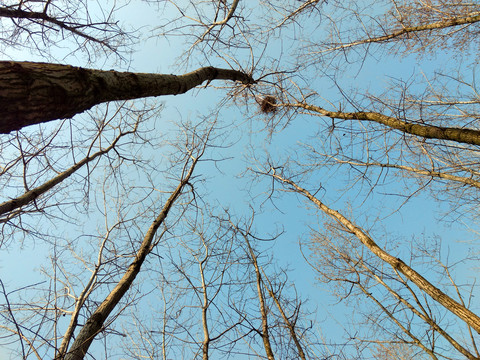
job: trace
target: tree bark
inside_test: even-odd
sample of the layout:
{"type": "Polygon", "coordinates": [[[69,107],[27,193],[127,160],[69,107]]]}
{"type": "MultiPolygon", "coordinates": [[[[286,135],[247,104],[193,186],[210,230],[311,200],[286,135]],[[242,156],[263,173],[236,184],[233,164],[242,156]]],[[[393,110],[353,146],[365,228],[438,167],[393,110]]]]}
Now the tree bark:
{"type": "Polygon", "coordinates": [[[376,122],[390,128],[398,130],[405,133],[425,138],[445,140],[475,145],[480,145],[480,130],[464,128],[448,127],[444,127],[422,124],[413,123],[378,113],[374,112],[352,112],[330,111],[324,109],[320,107],[303,103],[296,103],[292,104],[282,104],[280,105],[291,107],[302,108],[319,114],[327,117],[348,120],[355,120],[376,122]]]}
{"type": "Polygon", "coordinates": [[[152,74],[95,70],[58,64],[26,62],[0,61],[0,108],[2,112],[0,119],[0,133],[8,133],[26,126],[46,122],[57,119],[68,118],[89,109],[95,105],[113,100],[127,100],[152,96],[173,95],[182,94],[206,81],[217,80],[239,81],[245,84],[255,83],[251,76],[240,71],[210,67],[204,67],[183,75],[152,74]]]}
{"type": "Polygon", "coordinates": [[[126,135],[134,133],[136,130],[136,126],[134,130],[119,134],[109,146],[91,155],[88,155],[84,158],[63,172],[58,173],[58,175],[38,186],[29,190],[17,197],[6,201],[0,204],[0,215],[7,214],[24,206],[34,201],[69,177],[85,165],[91,162],[100,156],[106,154],[115,147],[119,140],[126,135]]]}
{"type": "Polygon", "coordinates": [[[180,182],[175,190],[170,196],[162,209],[147,231],[138,251],[137,252],[134,259],[120,280],[111,292],[89,318],[79,332],[69,350],[65,355],[65,350],[68,345],[70,338],[65,339],[60,351],[55,360],[83,360],[96,335],[104,329],[104,324],[110,314],[129,289],[139,272],[147,256],[152,251],[152,242],[157,231],[164,221],[173,205],[177,199],[181,194],[183,189],[190,179],[198,161],[198,157],[193,162],[188,172],[180,182]]]}
{"type": "Polygon", "coordinates": [[[375,243],[373,239],[360,228],[353,223],[338,212],[330,208],[309,192],[292,181],[274,173],[269,175],[283,183],[291,186],[295,192],[300,193],[311,201],[321,210],[333,219],[337,220],[345,230],[354,235],[376,256],[404,275],[420,289],[430,296],[434,300],[465,322],[470,327],[480,334],[480,317],[436,287],[420,274],[413,269],[400,259],[393,256],[375,243]]]}

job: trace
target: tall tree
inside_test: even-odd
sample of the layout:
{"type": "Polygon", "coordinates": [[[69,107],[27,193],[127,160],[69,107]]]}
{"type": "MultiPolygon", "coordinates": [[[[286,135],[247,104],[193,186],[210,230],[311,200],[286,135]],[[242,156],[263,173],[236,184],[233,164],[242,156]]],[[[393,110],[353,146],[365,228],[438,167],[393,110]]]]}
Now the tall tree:
{"type": "Polygon", "coordinates": [[[0,62],[0,105],[4,110],[4,115],[0,124],[0,133],[7,133],[20,129],[24,126],[47,122],[51,120],[69,118],[88,109],[97,104],[117,100],[127,100],[151,96],[176,95],[184,93],[206,81],[223,80],[240,81],[245,84],[251,84],[255,81],[250,76],[237,70],[222,69],[211,67],[205,67],[181,76],[93,70],[63,65],[43,63],[19,62],[0,62]]]}
{"type": "Polygon", "coordinates": [[[475,69],[478,60],[479,4],[460,0],[350,1],[291,0],[285,1],[193,0],[98,3],[93,1],[29,0],[0,4],[0,51],[5,57],[0,63],[0,189],[1,251],[14,254],[35,243],[37,256],[49,260],[27,281],[0,276],[2,341],[18,357],[77,359],[102,357],[163,358],[320,358],[477,359],[480,328],[477,281],[480,119],[475,69]],[[155,72],[171,64],[177,77],[155,72]],[[27,62],[19,50],[29,50],[38,62],[27,62]],[[181,49],[177,60],[168,58],[172,48],[181,49]],[[181,102],[166,95],[184,94],[181,102]]]}

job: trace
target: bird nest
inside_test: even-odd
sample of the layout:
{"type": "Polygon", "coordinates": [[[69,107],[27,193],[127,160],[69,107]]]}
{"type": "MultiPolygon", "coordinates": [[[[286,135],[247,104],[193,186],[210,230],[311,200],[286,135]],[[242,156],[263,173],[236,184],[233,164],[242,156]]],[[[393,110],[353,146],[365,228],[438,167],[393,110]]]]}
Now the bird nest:
{"type": "Polygon", "coordinates": [[[273,113],[277,110],[275,105],[276,103],[276,98],[273,96],[269,95],[267,96],[266,96],[261,100],[260,105],[261,112],[265,113],[266,114],[273,113]]]}

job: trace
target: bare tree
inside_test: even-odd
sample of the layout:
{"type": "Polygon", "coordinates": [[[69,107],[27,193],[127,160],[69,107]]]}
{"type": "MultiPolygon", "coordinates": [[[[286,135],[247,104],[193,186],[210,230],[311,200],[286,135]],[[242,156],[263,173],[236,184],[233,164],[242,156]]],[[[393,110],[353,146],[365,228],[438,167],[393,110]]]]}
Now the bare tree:
{"type": "Polygon", "coordinates": [[[90,108],[95,105],[105,102],[117,100],[127,100],[151,96],[173,95],[182,94],[206,81],[217,79],[239,81],[245,84],[253,84],[253,78],[239,71],[209,67],[199,69],[193,72],[180,76],[171,75],[123,73],[112,71],[101,71],[54,64],[19,62],[1,62],[0,67],[0,82],[2,86],[1,101],[0,105],[4,110],[4,116],[0,128],[0,132],[5,133],[20,129],[24,126],[41,123],[56,119],[69,118],[90,108]]]}
{"type": "MultiPolygon", "coordinates": [[[[130,287],[140,270],[142,265],[151,249],[151,247],[157,231],[164,221],[175,201],[181,193],[184,187],[188,182],[192,174],[198,158],[193,158],[193,162],[189,169],[187,167],[181,182],[166,202],[162,210],[147,231],[141,245],[136,254],[135,258],[121,279],[109,295],[93,313],[82,328],[72,344],[70,349],[67,352],[68,345],[73,333],[77,321],[78,311],[76,308],[73,314],[71,323],[60,347],[57,358],[74,359],[83,359],[96,335],[103,329],[105,321],[130,287]]],[[[83,304],[84,300],[82,296],[77,301],[78,310],[83,304]]],[[[96,274],[93,273],[91,279],[95,278],[96,274]]],[[[88,291],[88,287],[84,290],[88,291]]]]}
{"type": "MultiPolygon", "coordinates": [[[[236,344],[240,339],[237,328],[245,321],[245,315],[232,311],[230,304],[238,301],[246,295],[246,282],[243,278],[245,263],[242,259],[236,240],[229,228],[225,228],[219,219],[213,215],[206,204],[202,204],[195,216],[184,218],[185,227],[172,241],[178,242],[178,247],[167,249],[170,272],[165,265],[163,272],[159,275],[166,278],[166,287],[175,286],[171,293],[175,293],[181,306],[172,309],[172,314],[181,312],[181,316],[163,316],[163,321],[171,323],[164,326],[174,327],[178,329],[178,334],[174,331],[162,332],[162,336],[181,339],[185,351],[182,356],[187,357],[207,359],[219,356],[228,357],[235,353],[236,344]]],[[[171,348],[166,349],[166,353],[178,353],[171,348]]]]}
{"type": "Polygon", "coordinates": [[[95,4],[88,0],[78,2],[74,5],[67,1],[47,0],[38,1],[30,0],[4,1],[0,7],[0,20],[2,25],[0,47],[2,54],[9,56],[8,48],[25,48],[48,58],[54,57],[50,50],[57,50],[68,43],[70,55],[78,51],[86,53],[88,60],[93,61],[101,54],[115,54],[121,58],[125,58],[125,54],[135,37],[134,32],[124,31],[114,16],[117,10],[116,6],[106,7],[100,12],[95,10],[95,4]]]}
{"type": "MultiPolygon", "coordinates": [[[[1,328],[20,357],[80,359],[102,352],[114,358],[114,351],[137,358],[201,358],[246,356],[260,358],[386,358],[479,359],[477,342],[480,331],[476,289],[478,250],[472,241],[470,250],[446,238],[421,243],[419,231],[389,224],[392,218],[399,223],[409,202],[421,200],[438,216],[431,228],[450,220],[454,230],[477,227],[480,180],[479,97],[474,70],[478,61],[479,5],[461,0],[401,1],[261,1],[215,0],[145,1],[149,10],[158,12],[158,21],[136,33],[123,22],[121,7],[82,1],[77,6],[58,0],[8,2],[0,6],[3,51],[7,57],[9,45],[32,50],[47,62],[4,61],[0,62],[0,134],[0,164],[2,249],[16,251],[19,235],[49,248],[50,266],[42,269],[47,280],[12,287],[2,278],[1,328]],[[291,261],[309,263],[321,289],[352,309],[352,318],[333,312],[343,336],[338,341],[322,338],[328,331],[311,315],[297,287],[291,286],[291,273],[274,259],[279,240],[268,247],[257,236],[252,221],[233,221],[246,213],[262,214],[261,233],[268,233],[285,213],[285,227],[296,235],[273,239],[301,238],[303,257],[291,261]],[[198,68],[182,76],[137,72],[135,55],[126,67],[105,71],[106,62],[126,59],[138,39],[183,47],[174,72],[198,68]],[[188,93],[199,97],[214,94],[215,103],[195,98],[178,109],[179,127],[159,119],[159,103],[147,98],[188,93]],[[227,187],[233,206],[220,216],[213,208],[227,208],[215,200],[217,188],[227,187]],[[183,118],[192,105],[214,124],[192,124],[183,118]],[[86,51],[85,63],[98,70],[52,63],[55,58],[66,64],[73,58],[61,51],[81,56],[86,51]],[[297,209],[285,193],[290,191],[307,202],[306,208],[297,209]],[[444,248],[455,246],[457,261],[452,265],[444,248]],[[248,146],[251,150],[242,164],[237,159],[248,146]],[[99,62],[97,55],[116,55],[99,62]],[[317,227],[318,213],[327,220],[317,227]],[[303,221],[289,221],[300,212],[303,221]],[[218,178],[229,178],[218,187],[218,178]]],[[[328,300],[314,294],[315,301],[324,305],[328,300]]]]}
{"type": "Polygon", "coordinates": [[[244,237],[251,260],[255,270],[256,285],[258,297],[260,315],[261,317],[261,328],[260,335],[262,339],[266,355],[269,360],[275,359],[273,350],[269,335],[270,329],[268,318],[269,318],[268,314],[269,312],[266,306],[264,290],[262,282],[262,276],[260,268],[257,261],[257,257],[254,252],[249,242],[248,238],[246,234],[240,234],[244,237]]]}
{"type": "Polygon", "coordinates": [[[270,242],[275,241],[281,236],[279,235],[264,239],[255,235],[253,229],[255,217],[253,213],[249,219],[238,224],[234,223],[231,217],[227,218],[228,223],[243,244],[243,248],[248,260],[248,265],[251,270],[251,287],[256,299],[251,299],[258,303],[258,315],[251,314],[247,318],[247,323],[254,325],[252,320],[258,317],[258,328],[253,332],[260,337],[265,355],[268,359],[281,358],[298,358],[302,359],[313,358],[321,358],[322,350],[318,348],[319,344],[316,336],[306,324],[314,319],[306,311],[305,299],[299,298],[294,285],[288,277],[288,270],[284,269],[278,270],[270,268],[275,266],[275,261],[265,252],[259,250],[262,246],[261,242],[270,242]]]}
{"type": "MultiPolygon", "coordinates": [[[[376,292],[368,280],[374,281],[385,288],[388,294],[395,299],[395,307],[400,306],[425,322],[434,333],[438,333],[453,347],[465,357],[471,359],[477,358],[475,336],[472,337],[471,349],[466,348],[458,341],[454,339],[453,333],[446,331],[435,319],[439,316],[431,313],[433,306],[424,298],[425,294],[465,322],[468,330],[472,329],[475,333],[480,333],[478,315],[471,311],[464,300],[468,295],[463,295],[458,285],[449,274],[449,268],[442,265],[451,280],[459,300],[455,300],[430,282],[419,273],[399,258],[393,256],[387,251],[378,246],[376,242],[363,230],[340,213],[327,206],[311,193],[283,175],[277,173],[273,167],[269,171],[263,173],[280,182],[293,191],[304,196],[335,222],[330,227],[335,231],[333,235],[312,241],[314,252],[321,252],[320,261],[314,267],[327,282],[334,282],[345,283],[347,295],[338,296],[351,296],[352,288],[356,287],[360,289],[362,294],[374,302],[390,320],[403,331],[411,341],[402,340],[406,344],[410,343],[419,347],[433,358],[437,360],[438,351],[435,347],[435,341],[431,339],[427,346],[411,332],[413,321],[408,318],[406,326],[397,316],[398,309],[392,310],[387,307],[386,299],[376,297],[376,292]],[[381,261],[372,260],[349,237],[342,232],[354,237],[375,257],[381,261]],[[399,290],[387,284],[387,279],[401,284],[403,289],[399,290]],[[393,270],[393,275],[382,269],[382,262],[388,263],[393,270]],[[329,239],[336,235],[337,239],[345,238],[345,244],[334,243],[329,239]],[[408,300],[402,294],[407,289],[411,294],[414,300],[408,300]],[[420,293],[410,287],[409,282],[415,284],[420,293]]],[[[363,339],[363,342],[377,343],[377,340],[363,339]]],[[[381,319],[376,319],[376,323],[382,323],[381,319]]]]}

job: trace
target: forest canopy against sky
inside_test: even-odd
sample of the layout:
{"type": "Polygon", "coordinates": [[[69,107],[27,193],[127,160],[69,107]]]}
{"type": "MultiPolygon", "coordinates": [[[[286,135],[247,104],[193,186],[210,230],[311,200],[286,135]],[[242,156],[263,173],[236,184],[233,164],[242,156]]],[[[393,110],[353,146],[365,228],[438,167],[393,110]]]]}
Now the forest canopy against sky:
{"type": "Polygon", "coordinates": [[[0,2],[0,209],[0,357],[16,359],[192,359],[479,359],[480,310],[478,284],[479,120],[479,98],[476,81],[479,47],[480,3],[461,1],[324,1],[162,0],[104,1],[25,0],[0,2]]]}

